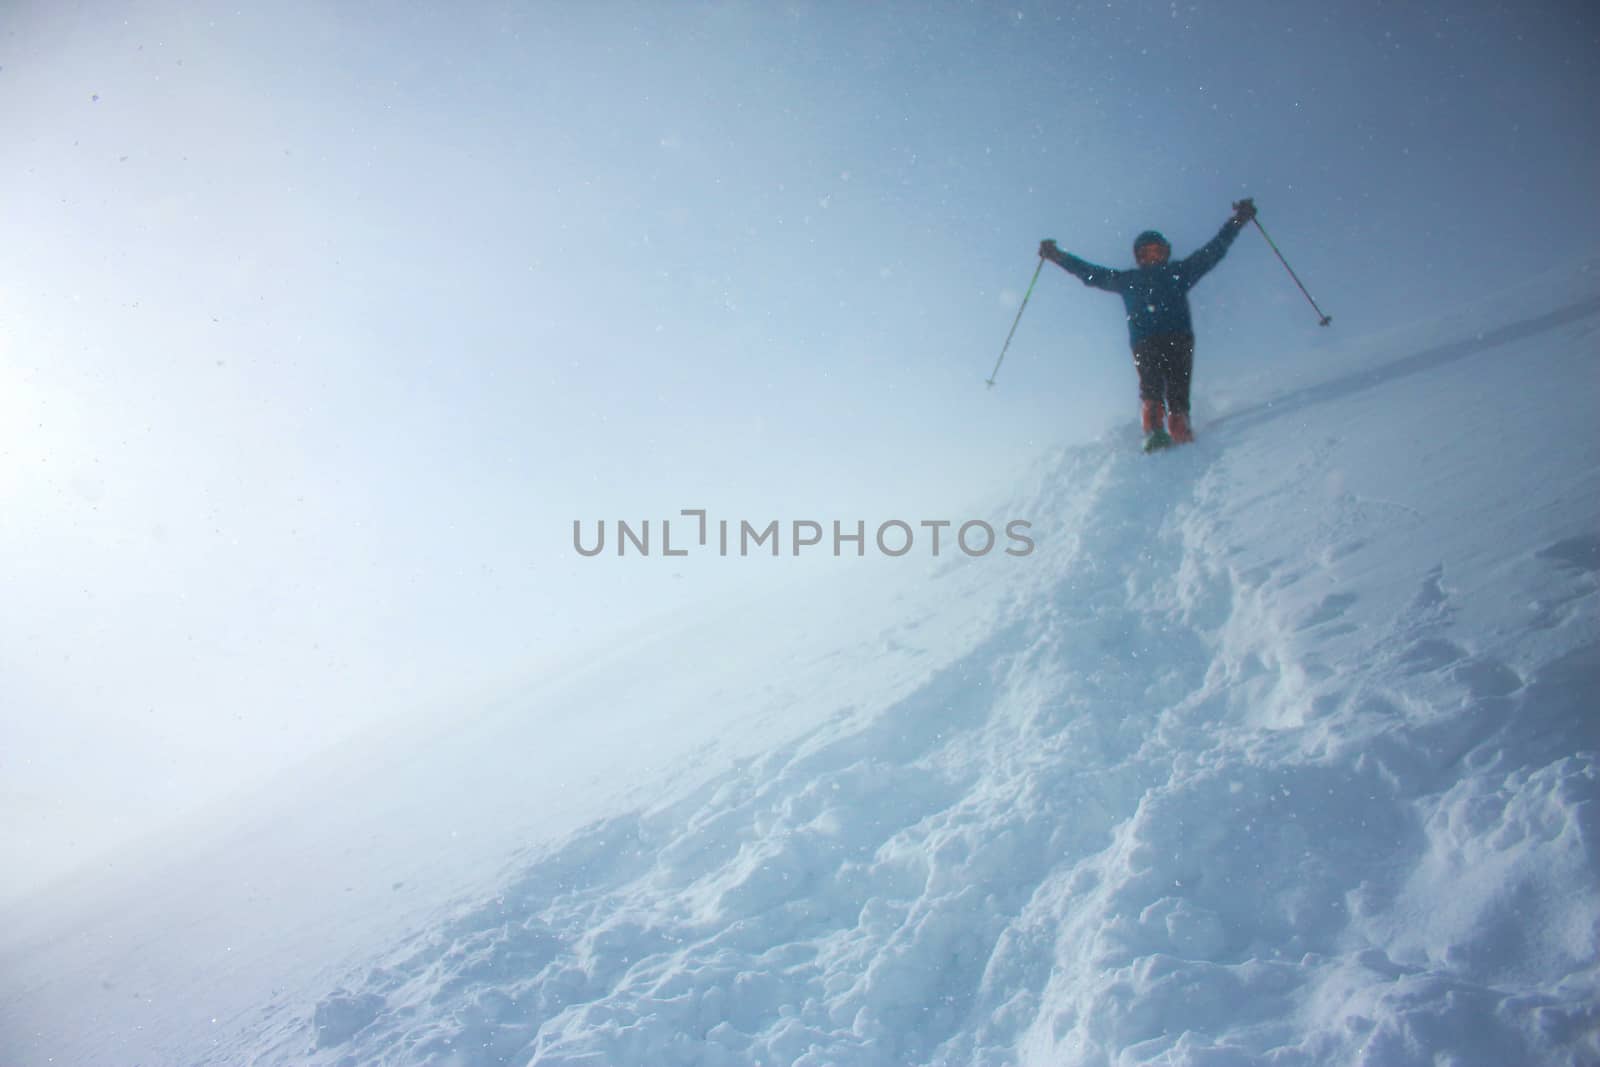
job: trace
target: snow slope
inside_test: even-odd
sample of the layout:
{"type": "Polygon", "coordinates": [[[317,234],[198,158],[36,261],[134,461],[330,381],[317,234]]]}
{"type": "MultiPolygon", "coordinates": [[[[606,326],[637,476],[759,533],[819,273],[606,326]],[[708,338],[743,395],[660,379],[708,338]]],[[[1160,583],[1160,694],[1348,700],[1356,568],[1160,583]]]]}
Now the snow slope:
{"type": "Polygon", "coordinates": [[[5,952],[0,1017],[6,1064],[1023,1064],[1600,1064],[1600,434],[1593,426],[1600,339],[1600,276],[1591,271],[1510,293],[1412,331],[1323,352],[1315,369],[1212,389],[1196,446],[1145,458],[1130,433],[1048,457],[1003,512],[1032,519],[1040,549],[1024,561],[950,559],[665,635],[556,685],[522,695],[415,750],[415,737],[298,790],[300,807],[264,815],[134,891],[32,920],[5,952]]]}

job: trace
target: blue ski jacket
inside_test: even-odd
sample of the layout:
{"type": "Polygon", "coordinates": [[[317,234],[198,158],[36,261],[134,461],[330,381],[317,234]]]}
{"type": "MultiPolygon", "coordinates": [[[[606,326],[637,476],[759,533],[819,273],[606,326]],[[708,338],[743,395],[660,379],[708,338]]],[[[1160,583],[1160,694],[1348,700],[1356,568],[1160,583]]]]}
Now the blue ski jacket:
{"type": "Polygon", "coordinates": [[[1120,294],[1125,304],[1131,344],[1135,346],[1145,338],[1164,334],[1194,335],[1187,292],[1221,260],[1242,228],[1231,218],[1210,241],[1188,257],[1161,265],[1122,270],[1106,268],[1059,250],[1049,258],[1088,286],[1120,294]]]}

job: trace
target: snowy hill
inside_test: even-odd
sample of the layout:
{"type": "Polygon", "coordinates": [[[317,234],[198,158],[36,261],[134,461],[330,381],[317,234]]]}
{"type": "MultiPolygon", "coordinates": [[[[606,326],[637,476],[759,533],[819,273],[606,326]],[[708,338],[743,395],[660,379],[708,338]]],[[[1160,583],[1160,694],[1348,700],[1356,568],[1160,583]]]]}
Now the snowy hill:
{"type": "Polygon", "coordinates": [[[1127,433],[1050,456],[1005,510],[1032,520],[1039,550],[1023,560],[945,558],[935,567],[669,633],[440,734],[418,754],[415,737],[323,770],[288,812],[270,811],[130,888],[32,917],[6,950],[1,1023],[7,1064],[797,1064],[1600,1064],[1600,434],[1594,426],[1600,306],[1591,272],[1579,288],[1534,287],[1450,318],[1327,355],[1313,373],[1218,388],[1196,446],[1147,459],[1127,433]]]}

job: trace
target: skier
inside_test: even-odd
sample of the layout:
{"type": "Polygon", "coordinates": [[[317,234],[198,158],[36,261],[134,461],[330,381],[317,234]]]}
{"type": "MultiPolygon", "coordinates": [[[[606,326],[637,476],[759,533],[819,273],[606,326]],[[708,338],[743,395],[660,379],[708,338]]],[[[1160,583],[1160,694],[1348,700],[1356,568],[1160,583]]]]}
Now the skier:
{"type": "Polygon", "coordinates": [[[1146,230],[1134,240],[1135,270],[1116,270],[1098,266],[1059,249],[1054,239],[1042,240],[1038,253],[1082,280],[1086,285],[1121,294],[1125,305],[1135,366],[1138,374],[1146,452],[1194,439],[1189,420],[1189,396],[1195,340],[1186,292],[1220,261],[1242,228],[1256,216],[1253,200],[1246,198],[1234,204],[1234,213],[1212,240],[1185,259],[1170,263],[1171,245],[1159,231],[1146,230]]]}

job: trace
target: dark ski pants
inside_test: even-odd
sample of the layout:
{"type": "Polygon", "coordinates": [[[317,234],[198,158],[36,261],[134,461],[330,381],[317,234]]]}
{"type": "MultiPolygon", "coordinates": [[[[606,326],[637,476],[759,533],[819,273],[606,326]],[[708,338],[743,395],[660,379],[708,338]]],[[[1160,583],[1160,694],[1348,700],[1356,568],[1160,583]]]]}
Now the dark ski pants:
{"type": "Polygon", "coordinates": [[[1190,389],[1195,341],[1193,334],[1163,334],[1143,338],[1134,345],[1133,356],[1139,379],[1141,400],[1163,403],[1169,412],[1187,414],[1190,407],[1190,389]]]}

